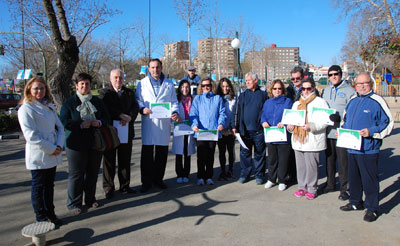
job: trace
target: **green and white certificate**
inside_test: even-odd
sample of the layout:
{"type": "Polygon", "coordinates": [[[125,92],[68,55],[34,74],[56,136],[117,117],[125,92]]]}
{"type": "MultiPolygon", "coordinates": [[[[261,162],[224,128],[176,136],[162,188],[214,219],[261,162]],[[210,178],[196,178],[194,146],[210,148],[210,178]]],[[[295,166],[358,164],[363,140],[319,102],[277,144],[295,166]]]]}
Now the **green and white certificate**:
{"type": "Polygon", "coordinates": [[[334,109],[323,108],[313,107],[311,111],[311,119],[310,121],[315,123],[329,125],[333,126],[334,124],[334,122],[330,120],[329,116],[336,113],[336,110],[334,109]]]}
{"type": "Polygon", "coordinates": [[[287,140],[286,127],[281,128],[274,126],[273,127],[265,128],[264,129],[264,138],[266,143],[275,142],[286,142],[287,140]]]}
{"type": "Polygon", "coordinates": [[[348,129],[338,128],[337,131],[338,133],[337,146],[350,149],[359,150],[361,149],[362,137],[359,130],[352,130],[348,129]]]}
{"type": "Polygon", "coordinates": [[[150,118],[170,118],[171,116],[171,103],[169,102],[167,103],[150,103],[150,108],[152,112],[150,115],[150,118]]]}
{"type": "Polygon", "coordinates": [[[286,125],[304,126],[305,125],[305,121],[306,111],[304,110],[300,110],[284,109],[284,111],[282,119],[282,123],[286,125]]]}
{"type": "Polygon", "coordinates": [[[218,131],[216,130],[199,130],[197,138],[198,141],[218,141],[218,131]]]}
{"type": "Polygon", "coordinates": [[[174,126],[173,135],[176,136],[180,136],[189,135],[193,133],[193,131],[191,127],[190,121],[188,120],[183,120],[185,121],[178,122],[174,122],[174,126]]]}

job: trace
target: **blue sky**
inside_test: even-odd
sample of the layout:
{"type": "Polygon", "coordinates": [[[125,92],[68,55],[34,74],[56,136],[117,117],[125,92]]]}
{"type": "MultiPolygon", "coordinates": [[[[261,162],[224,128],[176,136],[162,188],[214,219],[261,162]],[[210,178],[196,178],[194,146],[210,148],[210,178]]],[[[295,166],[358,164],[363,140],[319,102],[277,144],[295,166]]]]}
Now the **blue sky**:
{"type": "MultiPolygon", "coordinates": [[[[330,4],[330,0],[255,0],[246,2],[242,0],[218,0],[218,7],[222,22],[236,22],[241,17],[246,24],[252,28],[254,33],[262,37],[265,43],[280,46],[300,47],[300,55],[303,61],[317,65],[330,65],[334,57],[340,58],[340,52],[347,30],[347,25],[345,21],[337,22],[338,12],[330,4]]],[[[166,34],[170,41],[187,40],[187,27],[173,8],[173,0],[151,0],[151,23],[155,38],[166,34]]],[[[127,27],[137,18],[148,20],[148,0],[111,0],[112,6],[121,10],[122,14],[113,17],[111,21],[94,32],[96,38],[116,38],[115,33],[122,28],[127,27]]],[[[0,31],[9,31],[8,9],[5,1],[0,1],[0,31]]],[[[198,29],[196,25],[192,31],[192,41],[206,37],[198,29]]],[[[157,50],[152,50],[152,56],[163,56],[162,47],[159,45],[157,50]]],[[[206,0],[212,3],[208,10],[208,18],[212,18],[213,13],[213,0],[206,0]]],[[[4,58],[0,56],[0,70],[4,63],[4,58]]],[[[196,41],[191,44],[196,46],[196,41]]]]}

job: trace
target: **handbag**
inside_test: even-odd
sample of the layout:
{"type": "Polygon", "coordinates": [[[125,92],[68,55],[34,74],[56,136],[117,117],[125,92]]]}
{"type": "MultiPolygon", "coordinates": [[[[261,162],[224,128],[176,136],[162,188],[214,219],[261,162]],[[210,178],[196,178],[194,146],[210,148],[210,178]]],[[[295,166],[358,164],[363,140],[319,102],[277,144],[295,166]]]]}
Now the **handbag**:
{"type": "Polygon", "coordinates": [[[117,129],[110,125],[105,125],[107,126],[102,126],[99,128],[94,129],[94,139],[92,147],[92,149],[99,151],[107,151],[115,148],[119,146],[120,144],[119,138],[118,136],[117,129]]]}

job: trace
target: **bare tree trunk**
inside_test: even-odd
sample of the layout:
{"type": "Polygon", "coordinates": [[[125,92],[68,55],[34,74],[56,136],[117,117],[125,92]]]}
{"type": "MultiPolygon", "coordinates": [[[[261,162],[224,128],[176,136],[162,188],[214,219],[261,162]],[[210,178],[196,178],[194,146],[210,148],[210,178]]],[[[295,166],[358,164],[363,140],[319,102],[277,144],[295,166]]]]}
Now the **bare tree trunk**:
{"type": "Polygon", "coordinates": [[[45,9],[46,15],[49,20],[50,25],[53,38],[53,43],[55,44],[58,61],[56,74],[49,84],[53,96],[54,102],[58,109],[60,109],[63,103],[70,95],[70,84],[76,67],[79,61],[79,50],[76,38],[72,35],[70,33],[64,10],[62,4],[61,0],[56,0],[56,4],[61,27],[64,37],[62,37],[53,6],[51,0],[41,0],[45,9]]]}

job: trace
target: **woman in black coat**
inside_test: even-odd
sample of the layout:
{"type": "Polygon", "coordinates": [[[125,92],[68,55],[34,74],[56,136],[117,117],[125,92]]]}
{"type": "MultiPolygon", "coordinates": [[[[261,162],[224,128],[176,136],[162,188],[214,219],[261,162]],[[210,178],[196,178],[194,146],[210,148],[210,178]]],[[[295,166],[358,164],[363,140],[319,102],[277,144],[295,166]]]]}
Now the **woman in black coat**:
{"type": "Polygon", "coordinates": [[[66,131],[66,152],[69,165],[67,206],[71,213],[75,215],[80,214],[82,210],[83,192],[85,195],[85,205],[94,208],[98,207],[99,205],[95,197],[97,179],[103,153],[92,149],[94,134],[94,129],[109,123],[109,115],[101,99],[94,96],[90,93],[90,85],[92,81],[92,77],[84,73],[80,73],[75,80],[76,90],[76,94],[66,100],[61,109],[60,118],[66,131]]]}

